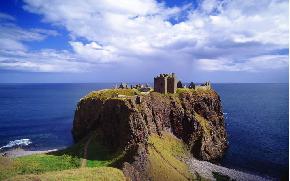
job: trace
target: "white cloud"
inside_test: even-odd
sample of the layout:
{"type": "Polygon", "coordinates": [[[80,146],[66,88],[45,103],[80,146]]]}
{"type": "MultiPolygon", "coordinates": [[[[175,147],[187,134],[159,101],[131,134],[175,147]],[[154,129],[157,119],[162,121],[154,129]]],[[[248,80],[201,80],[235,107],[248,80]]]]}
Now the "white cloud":
{"type": "Polygon", "coordinates": [[[70,53],[66,51],[59,51],[48,49],[44,49],[44,50],[32,52],[28,52],[20,50],[15,51],[7,50],[0,50],[0,69],[9,69],[25,71],[42,72],[76,72],[87,71],[90,67],[89,63],[81,63],[77,61],[76,57],[70,53]]]}
{"type": "Polygon", "coordinates": [[[58,33],[50,30],[36,29],[26,30],[16,26],[14,17],[4,14],[0,14],[0,19],[11,22],[0,25],[0,50],[12,50],[31,54],[34,59],[29,59],[27,55],[23,57],[24,62],[19,61],[21,57],[8,63],[10,59],[6,57],[4,62],[0,62],[1,67],[22,69],[36,71],[78,71],[91,70],[101,64],[113,64],[118,63],[127,64],[137,62],[140,66],[153,63],[150,61],[158,61],[169,67],[183,64],[186,69],[190,61],[204,70],[211,71],[266,71],[272,69],[280,69],[288,67],[288,55],[276,55],[278,51],[288,49],[289,30],[288,7],[288,0],[264,0],[259,2],[252,0],[226,0],[222,1],[216,0],[210,0],[198,1],[198,6],[194,10],[190,3],[180,7],[169,7],[154,0],[123,0],[120,4],[113,0],[86,0],[64,1],[53,0],[49,1],[41,0],[25,0],[24,10],[42,15],[43,21],[49,23],[66,28],[72,39],[68,42],[72,48],[73,52],[54,51],[46,55],[42,55],[42,53],[30,52],[25,45],[24,41],[40,41],[49,36],[54,36],[58,33]],[[38,62],[41,55],[47,57],[42,61],[38,62]],[[69,59],[63,58],[69,55],[69,59]]]}
{"type": "Polygon", "coordinates": [[[200,69],[208,71],[249,71],[253,72],[266,70],[275,69],[287,68],[288,66],[288,55],[263,55],[261,56],[253,57],[242,62],[236,62],[232,60],[224,59],[201,59],[197,60],[197,64],[196,64],[200,69]]]}
{"type": "Polygon", "coordinates": [[[73,48],[77,55],[79,55],[79,57],[90,62],[98,62],[103,63],[116,61],[118,57],[114,57],[114,51],[115,51],[114,47],[106,46],[104,46],[104,47],[95,42],[87,43],[89,44],[84,44],[81,42],[70,42],[70,44],[73,48]]]}

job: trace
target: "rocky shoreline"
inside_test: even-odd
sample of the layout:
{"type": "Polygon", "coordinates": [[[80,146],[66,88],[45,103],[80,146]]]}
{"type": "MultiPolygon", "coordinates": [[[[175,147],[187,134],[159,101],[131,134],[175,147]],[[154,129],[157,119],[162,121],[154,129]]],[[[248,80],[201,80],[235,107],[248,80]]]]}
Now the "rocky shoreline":
{"type": "Polygon", "coordinates": [[[235,180],[244,181],[266,181],[275,180],[275,179],[267,177],[263,177],[256,175],[240,171],[233,169],[228,168],[211,163],[206,161],[202,161],[193,158],[186,160],[186,162],[189,167],[191,172],[192,171],[196,172],[201,176],[209,180],[216,180],[215,177],[214,173],[228,177],[231,179],[235,180]]]}
{"type": "Polygon", "coordinates": [[[11,158],[13,158],[25,156],[36,154],[42,154],[51,152],[56,151],[57,151],[57,149],[45,150],[32,150],[34,151],[29,150],[25,150],[21,148],[17,148],[9,150],[8,150],[4,152],[1,153],[1,156],[11,158]]]}

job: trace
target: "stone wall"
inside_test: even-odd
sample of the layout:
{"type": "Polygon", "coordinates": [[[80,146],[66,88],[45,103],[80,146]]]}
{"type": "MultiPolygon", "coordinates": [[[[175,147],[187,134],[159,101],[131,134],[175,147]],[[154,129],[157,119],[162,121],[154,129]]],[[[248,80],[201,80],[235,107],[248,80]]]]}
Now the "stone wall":
{"type": "Polygon", "coordinates": [[[177,87],[177,79],[174,73],[170,74],[161,74],[158,76],[154,78],[154,91],[157,92],[165,94],[168,93],[176,93],[177,87]]]}
{"type": "Polygon", "coordinates": [[[177,80],[175,76],[171,76],[173,77],[168,77],[167,80],[167,92],[170,93],[176,93],[177,87],[177,80]]]}
{"type": "Polygon", "coordinates": [[[155,77],[154,80],[154,91],[157,92],[165,94],[167,93],[167,77],[163,77],[159,76],[161,77],[155,77]]]}

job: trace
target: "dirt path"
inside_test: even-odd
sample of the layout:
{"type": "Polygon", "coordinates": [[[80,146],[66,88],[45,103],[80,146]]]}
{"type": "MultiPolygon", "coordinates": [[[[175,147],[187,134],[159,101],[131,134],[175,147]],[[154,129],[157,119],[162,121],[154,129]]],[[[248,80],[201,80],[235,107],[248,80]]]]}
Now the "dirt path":
{"type": "Polygon", "coordinates": [[[93,137],[94,136],[90,136],[86,143],[85,142],[84,148],[84,152],[83,159],[81,161],[81,167],[86,167],[87,163],[87,155],[88,147],[93,137]]]}

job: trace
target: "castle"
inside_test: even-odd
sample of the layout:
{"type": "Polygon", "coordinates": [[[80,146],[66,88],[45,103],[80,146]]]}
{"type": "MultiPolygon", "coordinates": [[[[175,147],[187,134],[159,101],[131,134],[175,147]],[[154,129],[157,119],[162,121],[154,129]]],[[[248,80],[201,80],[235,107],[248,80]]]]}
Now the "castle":
{"type": "MultiPolygon", "coordinates": [[[[178,87],[179,88],[187,88],[187,86],[182,84],[180,80],[179,82],[176,77],[175,73],[170,73],[172,74],[160,74],[159,76],[155,77],[154,78],[154,91],[157,92],[164,94],[169,93],[176,93],[178,87]]],[[[195,83],[191,82],[188,87],[188,89],[196,89],[194,90],[201,89],[206,90],[211,89],[211,83],[208,81],[203,84],[199,85],[195,85],[195,83]]]]}
{"type": "MultiPolygon", "coordinates": [[[[158,76],[154,77],[154,91],[157,92],[164,94],[170,93],[174,94],[175,92],[176,94],[177,88],[185,88],[198,90],[199,89],[206,90],[211,89],[211,84],[209,81],[204,83],[205,84],[197,85],[191,81],[187,87],[186,83],[184,86],[180,80],[179,82],[175,74],[176,73],[170,73],[172,74],[161,74],[158,76]]],[[[115,85],[115,89],[127,89],[131,88],[132,89],[137,89],[142,93],[150,93],[152,89],[148,84],[142,85],[144,84],[138,84],[134,86],[132,85],[129,87],[128,84],[122,83],[119,86],[115,85]]]]}
{"type": "Polygon", "coordinates": [[[177,87],[177,79],[175,74],[173,73],[171,74],[161,74],[159,75],[160,76],[154,77],[154,91],[157,92],[165,94],[168,93],[176,93],[177,87]]]}

